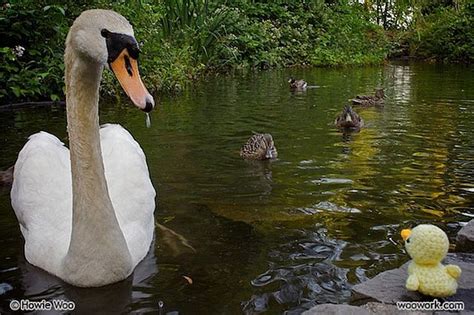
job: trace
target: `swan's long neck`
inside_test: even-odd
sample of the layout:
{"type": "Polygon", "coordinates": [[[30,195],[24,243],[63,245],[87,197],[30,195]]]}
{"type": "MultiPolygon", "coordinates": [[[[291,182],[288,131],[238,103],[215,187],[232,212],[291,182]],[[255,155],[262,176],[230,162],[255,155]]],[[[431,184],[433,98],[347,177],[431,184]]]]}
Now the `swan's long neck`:
{"type": "Polygon", "coordinates": [[[132,269],[131,257],[123,234],[121,230],[110,199],[106,182],[100,144],[98,108],[99,88],[103,66],[78,56],[72,48],[66,48],[65,60],[66,72],[66,92],[67,114],[72,180],[73,209],[72,233],[68,252],[63,262],[63,269],[66,277],[74,284],[81,286],[82,283],[101,285],[123,279],[131,273],[132,269]]]}

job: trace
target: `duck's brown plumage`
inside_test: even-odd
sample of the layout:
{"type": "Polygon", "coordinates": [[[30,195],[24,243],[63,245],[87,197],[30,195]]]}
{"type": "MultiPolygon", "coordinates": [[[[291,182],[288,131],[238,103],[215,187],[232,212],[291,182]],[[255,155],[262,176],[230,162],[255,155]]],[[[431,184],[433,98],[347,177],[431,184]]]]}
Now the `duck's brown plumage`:
{"type": "Polygon", "coordinates": [[[340,129],[351,130],[359,130],[363,127],[364,123],[363,119],[354,111],[350,105],[346,105],[343,110],[336,118],[335,123],[336,127],[340,129]]]}
{"type": "Polygon", "coordinates": [[[248,139],[247,143],[242,146],[240,152],[240,156],[245,159],[255,160],[259,160],[272,159],[276,158],[278,154],[271,134],[265,133],[267,134],[254,134],[248,139]]]}
{"type": "Polygon", "coordinates": [[[381,88],[375,90],[375,94],[373,95],[359,95],[355,97],[355,98],[351,100],[353,105],[372,106],[380,106],[384,104],[384,90],[381,88]]]}

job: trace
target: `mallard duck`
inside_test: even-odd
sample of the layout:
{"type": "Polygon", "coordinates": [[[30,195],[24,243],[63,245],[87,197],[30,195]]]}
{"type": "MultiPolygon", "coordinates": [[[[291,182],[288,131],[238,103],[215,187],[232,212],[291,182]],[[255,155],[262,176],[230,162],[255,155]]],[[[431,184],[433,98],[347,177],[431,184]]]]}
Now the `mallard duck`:
{"type": "Polygon", "coordinates": [[[364,123],[362,118],[354,111],[350,105],[346,105],[343,110],[341,114],[336,117],[335,123],[336,127],[340,128],[341,129],[354,130],[358,130],[363,127],[364,123]]]}
{"type": "Polygon", "coordinates": [[[302,91],[306,90],[307,86],[307,82],[301,79],[299,80],[293,79],[295,78],[289,77],[291,78],[287,81],[290,85],[290,90],[295,91],[302,91]]]}
{"type": "Polygon", "coordinates": [[[272,135],[267,133],[265,134],[260,134],[256,133],[250,137],[246,144],[242,146],[240,152],[240,156],[245,159],[255,160],[259,160],[272,159],[276,158],[278,154],[274,143],[272,135]]]}
{"type": "Polygon", "coordinates": [[[70,284],[81,287],[98,287],[126,279],[149,251],[154,232],[155,190],[151,182],[144,152],[129,132],[119,125],[109,125],[99,126],[99,87],[103,71],[106,67],[114,73],[125,92],[137,107],[147,113],[154,109],[154,101],[141,80],[138,67],[139,46],[130,23],[116,12],[96,9],[83,12],[74,22],[67,35],[64,55],[65,71],[67,123],[70,150],[53,134],[42,132],[32,135],[21,151],[15,164],[11,194],[12,206],[18,219],[20,229],[25,240],[24,253],[27,261],[70,284]]]}
{"type": "Polygon", "coordinates": [[[12,166],[7,169],[8,170],[2,171],[0,171],[0,186],[11,186],[11,185],[13,181],[13,176],[14,166],[12,166]]]}
{"type": "Polygon", "coordinates": [[[383,105],[384,101],[384,90],[383,88],[379,88],[375,90],[375,95],[371,96],[372,95],[359,95],[355,97],[355,98],[351,100],[354,105],[370,106],[379,105],[383,105]]]}

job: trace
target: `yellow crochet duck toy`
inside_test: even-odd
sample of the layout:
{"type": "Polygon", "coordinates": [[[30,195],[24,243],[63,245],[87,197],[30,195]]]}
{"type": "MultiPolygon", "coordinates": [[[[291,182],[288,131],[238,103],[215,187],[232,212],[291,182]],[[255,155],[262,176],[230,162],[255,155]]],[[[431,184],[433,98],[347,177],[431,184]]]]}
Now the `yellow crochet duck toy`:
{"type": "Polygon", "coordinates": [[[459,266],[455,265],[442,265],[441,262],[448,252],[449,241],[445,232],[436,226],[428,224],[421,224],[412,229],[405,229],[401,231],[401,235],[405,242],[405,247],[412,260],[408,267],[408,278],[406,282],[406,288],[411,291],[418,291],[426,295],[437,297],[447,297],[455,294],[457,289],[457,280],[461,274],[461,270],[459,266]]]}

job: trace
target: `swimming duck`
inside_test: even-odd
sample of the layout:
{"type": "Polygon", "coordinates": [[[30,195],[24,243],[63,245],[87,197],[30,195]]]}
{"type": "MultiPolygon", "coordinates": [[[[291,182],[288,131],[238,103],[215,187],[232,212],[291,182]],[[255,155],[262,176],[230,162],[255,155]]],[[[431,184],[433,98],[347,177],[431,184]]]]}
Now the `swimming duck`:
{"type": "Polygon", "coordinates": [[[401,235],[405,242],[405,247],[412,260],[409,265],[408,270],[408,277],[406,281],[406,288],[411,291],[418,291],[426,295],[437,297],[446,297],[455,294],[457,289],[457,280],[461,274],[461,269],[456,265],[442,265],[441,262],[448,252],[449,245],[449,241],[445,232],[436,226],[428,224],[421,224],[412,229],[405,229],[401,231],[401,235]]]}
{"type": "Polygon", "coordinates": [[[112,11],[96,9],[83,12],[74,22],[67,35],[64,55],[66,92],[67,126],[70,150],[54,135],[44,132],[32,135],[19,154],[14,167],[11,201],[25,242],[24,253],[27,261],[70,284],[81,287],[98,287],[126,279],[149,251],[154,232],[155,190],[151,182],[144,152],[129,132],[119,125],[99,125],[99,88],[103,70],[107,68],[111,70],[132,102],[141,110],[148,113],[154,108],[154,101],[141,80],[138,67],[139,46],[130,23],[121,15],[112,11]]]}
{"type": "Polygon", "coordinates": [[[290,90],[295,91],[302,91],[306,90],[307,86],[307,82],[301,79],[299,80],[293,79],[295,78],[289,77],[291,78],[287,81],[290,85],[290,90]]]}
{"type": "Polygon", "coordinates": [[[378,105],[380,106],[384,104],[384,90],[383,88],[379,88],[375,90],[375,94],[373,96],[369,95],[359,95],[355,97],[355,98],[351,100],[353,105],[371,106],[378,105]]]}
{"type": "Polygon", "coordinates": [[[245,159],[254,160],[259,160],[272,159],[276,158],[278,154],[274,143],[272,135],[268,133],[262,134],[256,133],[250,137],[245,145],[243,145],[240,151],[240,156],[245,159]]]}
{"type": "Polygon", "coordinates": [[[354,111],[350,105],[346,105],[343,110],[342,113],[337,116],[335,122],[336,127],[347,130],[358,130],[363,127],[364,123],[363,119],[354,111]]]}

